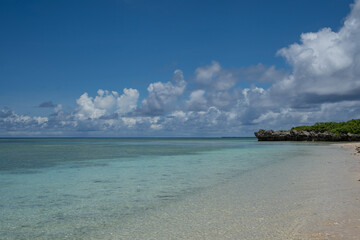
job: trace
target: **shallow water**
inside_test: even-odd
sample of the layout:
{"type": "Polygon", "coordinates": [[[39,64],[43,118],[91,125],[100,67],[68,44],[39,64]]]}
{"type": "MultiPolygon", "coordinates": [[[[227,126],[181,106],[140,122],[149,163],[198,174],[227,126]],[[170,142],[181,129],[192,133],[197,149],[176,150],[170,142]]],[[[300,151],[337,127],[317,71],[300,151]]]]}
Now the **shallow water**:
{"type": "Polygon", "coordinates": [[[298,216],[303,204],[310,199],[308,190],[303,190],[303,194],[297,194],[292,185],[299,187],[306,185],[301,177],[322,166],[329,156],[339,154],[332,146],[324,144],[292,143],[261,143],[251,138],[246,139],[0,139],[0,239],[64,239],[68,238],[121,239],[214,239],[227,236],[231,239],[270,239],[293,230],[298,223],[298,216]]]}

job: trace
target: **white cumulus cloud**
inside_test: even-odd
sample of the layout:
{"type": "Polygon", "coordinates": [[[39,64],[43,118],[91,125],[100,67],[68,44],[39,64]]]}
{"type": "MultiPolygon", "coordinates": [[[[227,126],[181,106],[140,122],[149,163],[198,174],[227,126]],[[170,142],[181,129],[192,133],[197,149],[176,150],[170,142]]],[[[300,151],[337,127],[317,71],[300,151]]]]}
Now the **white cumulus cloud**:
{"type": "Polygon", "coordinates": [[[293,75],[279,84],[287,87],[283,90],[294,89],[300,94],[306,94],[307,101],[323,102],[334,101],[338,101],[340,94],[342,99],[356,98],[360,99],[360,12],[360,1],[356,1],[353,6],[350,14],[346,19],[342,28],[336,32],[327,27],[316,32],[306,33],[301,34],[300,43],[295,43],[278,51],[279,55],[284,57],[293,68],[293,75]]]}
{"type": "Polygon", "coordinates": [[[160,114],[173,108],[174,108],[174,103],[182,96],[184,92],[186,87],[186,83],[183,77],[183,74],[181,70],[175,70],[173,78],[173,82],[165,82],[167,83],[159,82],[151,83],[147,89],[148,91],[148,96],[142,102],[143,112],[147,114],[160,114]]]}
{"type": "Polygon", "coordinates": [[[139,96],[139,92],[135,89],[127,89],[125,88],[122,95],[120,95],[114,91],[110,91],[99,89],[98,94],[95,98],[91,97],[86,93],[80,96],[76,101],[78,105],[78,110],[76,114],[77,118],[81,120],[90,119],[96,119],[101,117],[107,115],[115,113],[122,115],[134,111],[137,107],[137,103],[139,96]]]}

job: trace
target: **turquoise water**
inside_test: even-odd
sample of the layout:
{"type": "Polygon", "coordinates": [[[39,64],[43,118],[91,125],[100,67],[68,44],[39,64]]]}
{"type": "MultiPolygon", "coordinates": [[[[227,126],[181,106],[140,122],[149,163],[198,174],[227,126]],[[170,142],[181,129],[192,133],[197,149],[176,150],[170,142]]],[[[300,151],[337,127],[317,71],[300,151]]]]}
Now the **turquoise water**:
{"type": "MultiPolygon", "coordinates": [[[[232,181],[245,181],[246,174],[259,172],[263,169],[281,164],[296,156],[300,159],[310,157],[320,145],[301,143],[259,143],[254,138],[231,139],[110,139],[0,139],[0,239],[61,239],[88,238],[95,236],[109,240],[114,233],[119,235],[128,231],[125,226],[136,219],[141,219],[141,225],[150,213],[161,211],[168,206],[176,206],[199,194],[224,186],[231,186],[232,181]]],[[[256,193],[256,186],[250,190],[256,193]]],[[[302,164],[298,160],[295,164],[302,164]]],[[[136,228],[142,227],[132,225],[136,228]]]]}

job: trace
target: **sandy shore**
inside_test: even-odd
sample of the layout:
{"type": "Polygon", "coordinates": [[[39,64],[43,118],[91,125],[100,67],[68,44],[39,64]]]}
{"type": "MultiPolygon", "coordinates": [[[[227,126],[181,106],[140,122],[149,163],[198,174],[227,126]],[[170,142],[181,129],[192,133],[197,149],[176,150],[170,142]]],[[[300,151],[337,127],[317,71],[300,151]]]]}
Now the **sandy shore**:
{"type": "MultiPolygon", "coordinates": [[[[348,189],[342,189],[347,196],[347,199],[342,201],[343,206],[341,212],[336,216],[326,221],[320,221],[316,223],[312,223],[304,226],[298,239],[313,240],[340,239],[345,240],[356,239],[360,239],[360,142],[353,142],[349,143],[341,143],[333,144],[349,153],[349,158],[346,162],[349,174],[349,181],[348,189]]],[[[328,209],[328,211],[332,211],[332,209],[328,209]]]]}
{"type": "Polygon", "coordinates": [[[354,165],[353,164],[349,170],[354,177],[360,182],[360,142],[351,142],[349,143],[342,143],[336,144],[336,145],[345,150],[355,157],[355,159],[358,159],[358,161],[355,160],[354,165]]]}
{"type": "Polygon", "coordinates": [[[344,148],[354,155],[359,156],[360,156],[360,142],[351,142],[347,143],[340,143],[334,144],[340,146],[342,148],[344,148]]]}
{"type": "Polygon", "coordinates": [[[294,151],[294,158],[286,160],[251,171],[240,176],[234,181],[212,188],[197,195],[190,196],[181,201],[172,203],[164,208],[148,212],[144,216],[134,219],[113,234],[119,239],[211,239],[274,240],[331,240],[336,239],[359,240],[360,232],[360,186],[359,175],[360,171],[359,156],[354,156],[355,148],[359,143],[349,143],[351,144],[326,145],[315,148],[307,155],[299,156],[299,152],[294,151]]]}

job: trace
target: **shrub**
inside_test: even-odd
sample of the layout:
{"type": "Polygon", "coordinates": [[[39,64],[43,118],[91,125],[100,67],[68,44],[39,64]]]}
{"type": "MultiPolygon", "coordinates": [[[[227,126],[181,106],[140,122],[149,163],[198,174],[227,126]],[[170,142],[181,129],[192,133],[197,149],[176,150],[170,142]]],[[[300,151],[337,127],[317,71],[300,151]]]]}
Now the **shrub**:
{"type": "Polygon", "coordinates": [[[311,126],[302,126],[294,127],[290,130],[305,131],[313,131],[319,133],[327,132],[335,134],[345,134],[349,133],[354,134],[360,134],[360,119],[355,119],[345,122],[338,122],[340,123],[334,122],[320,122],[315,124],[311,126]]]}

